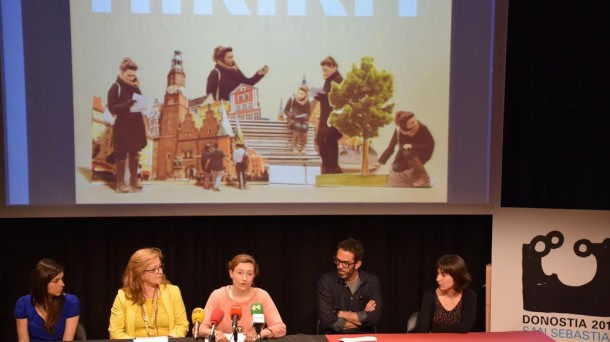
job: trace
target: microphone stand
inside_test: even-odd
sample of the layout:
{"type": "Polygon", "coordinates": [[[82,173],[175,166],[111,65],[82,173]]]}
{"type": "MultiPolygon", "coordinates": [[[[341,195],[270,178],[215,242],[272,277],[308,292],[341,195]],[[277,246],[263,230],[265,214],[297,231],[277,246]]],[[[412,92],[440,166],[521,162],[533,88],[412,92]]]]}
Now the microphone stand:
{"type": "Polygon", "coordinates": [[[199,336],[198,332],[200,324],[198,320],[195,324],[194,331],[194,340],[197,341],[198,341],[199,337],[198,334],[199,336]]]}
{"type": "Polygon", "coordinates": [[[215,332],[216,324],[213,324],[212,328],[210,332],[209,338],[209,342],[215,342],[215,332]]]}
{"type": "Polygon", "coordinates": [[[238,334],[236,326],[234,329],[233,327],[233,338],[234,342],[237,342],[238,340],[238,334]]]}
{"type": "Polygon", "coordinates": [[[262,329],[261,329],[262,327],[260,323],[256,323],[255,326],[255,330],[257,334],[257,342],[262,342],[262,338],[261,333],[262,329]]]}
{"type": "Polygon", "coordinates": [[[237,316],[234,316],[233,319],[233,341],[236,342],[237,342],[237,316]]]}

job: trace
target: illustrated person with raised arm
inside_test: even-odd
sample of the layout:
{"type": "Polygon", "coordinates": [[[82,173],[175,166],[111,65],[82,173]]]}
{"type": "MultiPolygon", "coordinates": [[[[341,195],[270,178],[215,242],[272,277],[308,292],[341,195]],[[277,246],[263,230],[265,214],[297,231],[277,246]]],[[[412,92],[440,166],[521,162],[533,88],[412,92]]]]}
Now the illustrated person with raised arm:
{"type": "Polygon", "coordinates": [[[322,275],[318,280],[317,291],[319,329],[321,334],[346,333],[374,333],[376,327],[380,321],[382,310],[382,302],[379,277],[361,270],[364,254],[363,246],[359,240],[350,238],[339,242],[333,261],[336,266],[336,270],[322,275]]]}
{"type": "Polygon", "coordinates": [[[322,162],[321,169],[321,174],[330,174],[343,173],[338,163],[339,153],[338,140],[342,137],[342,133],[338,131],[335,127],[329,124],[329,117],[333,109],[329,101],[328,95],[331,90],[331,86],[333,82],[340,83],[344,80],[338,69],[338,65],[336,61],[332,56],[328,56],[320,62],[324,84],[321,91],[313,97],[320,102],[320,114],[316,138],[316,142],[322,162]]]}
{"type": "Polygon", "coordinates": [[[235,59],[232,47],[225,47],[221,45],[215,48],[213,54],[213,59],[215,63],[215,67],[211,70],[207,79],[206,94],[212,94],[215,100],[223,100],[228,101],[230,93],[242,83],[253,86],[263,78],[268,73],[268,67],[264,66],[257,71],[252,77],[248,78],[244,75],[237,65],[235,59]]]}
{"type": "Polygon", "coordinates": [[[472,279],[467,269],[465,261],[458,255],[444,255],[436,262],[437,274],[436,280],[438,288],[428,290],[423,297],[419,314],[414,332],[418,332],[425,333],[429,332],[444,333],[465,333],[469,332],[474,322],[476,315],[476,306],[477,300],[475,292],[471,289],[467,287],[470,283],[472,279]]]}
{"type": "Polygon", "coordinates": [[[296,94],[287,101],[284,110],[284,114],[286,115],[288,128],[292,130],[292,150],[293,154],[304,154],[306,149],[309,120],[311,113],[311,105],[308,98],[309,88],[305,85],[301,85],[297,90],[296,94]]]}
{"type": "Polygon", "coordinates": [[[118,291],[111,309],[109,324],[109,335],[111,339],[132,339],[136,337],[151,337],[156,336],[185,337],[189,328],[186,312],[180,289],[168,281],[164,273],[163,255],[161,250],[157,248],[142,248],[132,254],[122,276],[122,287],[118,291]]]}
{"type": "Polygon", "coordinates": [[[435,142],[433,137],[426,125],[422,124],[415,116],[413,112],[403,111],[402,110],[395,113],[394,123],[396,128],[393,134],[388,146],[379,158],[376,166],[376,170],[386,163],[398,146],[394,160],[388,176],[388,185],[399,187],[430,187],[431,183],[430,178],[424,166],[430,159],[434,150],[435,142]]]}
{"type": "Polygon", "coordinates": [[[74,295],[63,292],[65,286],[64,279],[64,267],[52,259],[43,259],[38,261],[31,274],[30,294],[20,297],[16,302],[14,314],[19,342],[34,341],[72,341],[75,336],[80,314],[80,306],[79,299],[74,295]]]}
{"type": "Polygon", "coordinates": [[[224,317],[215,328],[214,335],[216,342],[228,342],[226,335],[233,332],[231,314],[236,307],[241,313],[241,317],[238,321],[238,330],[245,335],[245,342],[253,342],[257,340],[257,333],[253,323],[253,316],[251,309],[253,304],[259,305],[263,312],[265,326],[261,327],[260,334],[263,339],[278,338],[286,335],[286,327],[277,308],[268,292],[260,288],[254,287],[253,283],[255,278],[259,273],[259,266],[253,257],[247,254],[239,254],[229,261],[227,267],[229,276],[233,283],[214,290],[210,295],[204,309],[206,314],[199,330],[199,336],[209,337],[212,326],[211,319],[215,311],[219,310],[224,313],[224,317]]]}
{"type": "Polygon", "coordinates": [[[138,191],[142,189],[142,185],[139,183],[137,171],[138,161],[138,153],[147,145],[146,132],[143,116],[141,112],[131,112],[131,107],[137,102],[133,98],[133,94],[141,94],[139,86],[139,81],[136,75],[138,68],[137,64],[130,58],[126,57],[120,63],[118,76],[115,82],[111,85],[107,95],[109,111],[116,116],[113,131],[113,146],[116,159],[116,192],[121,193],[126,193],[132,191],[138,191]],[[125,164],[128,157],[129,172],[130,176],[129,187],[125,184],[125,164]]]}

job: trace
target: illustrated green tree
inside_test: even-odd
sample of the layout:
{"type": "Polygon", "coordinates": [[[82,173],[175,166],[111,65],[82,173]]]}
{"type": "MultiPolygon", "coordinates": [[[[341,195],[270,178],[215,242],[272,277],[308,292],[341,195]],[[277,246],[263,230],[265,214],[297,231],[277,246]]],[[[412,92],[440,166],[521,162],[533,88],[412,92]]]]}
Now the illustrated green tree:
{"type": "Polygon", "coordinates": [[[363,141],[363,150],[361,170],[362,175],[369,175],[369,153],[370,139],[378,136],[380,128],[392,122],[392,114],[394,103],[387,102],[393,97],[393,75],[384,70],[379,70],[373,65],[374,58],[366,56],[361,58],[361,63],[359,67],[354,63],[341,84],[333,83],[329,96],[329,101],[335,109],[331,114],[329,120],[335,127],[345,135],[352,137],[361,137],[363,141]]]}

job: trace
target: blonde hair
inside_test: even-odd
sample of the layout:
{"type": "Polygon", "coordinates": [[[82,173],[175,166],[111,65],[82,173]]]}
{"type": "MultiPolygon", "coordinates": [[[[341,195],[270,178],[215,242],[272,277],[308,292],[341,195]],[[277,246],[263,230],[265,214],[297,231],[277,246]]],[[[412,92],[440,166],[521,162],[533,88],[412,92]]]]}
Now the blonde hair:
{"type": "MultiPolygon", "coordinates": [[[[145,271],[147,266],[150,261],[158,257],[163,262],[163,254],[159,248],[150,247],[140,249],[133,253],[124,271],[122,278],[123,289],[127,299],[131,300],[140,305],[144,304],[146,300],[143,290],[143,286],[142,275],[145,271]]],[[[162,284],[167,284],[171,283],[166,279],[165,272],[162,275],[162,284]]]]}

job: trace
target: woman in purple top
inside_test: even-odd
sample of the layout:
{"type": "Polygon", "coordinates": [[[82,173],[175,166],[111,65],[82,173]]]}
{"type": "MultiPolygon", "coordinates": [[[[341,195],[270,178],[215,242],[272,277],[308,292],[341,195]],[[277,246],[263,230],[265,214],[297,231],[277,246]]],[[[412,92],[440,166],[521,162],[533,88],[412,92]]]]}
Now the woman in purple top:
{"type": "Polygon", "coordinates": [[[41,259],[36,265],[32,273],[30,294],[21,297],[17,300],[14,313],[19,342],[32,341],[73,341],[80,316],[80,305],[77,297],[63,292],[65,286],[63,266],[50,259],[41,259]]]}

